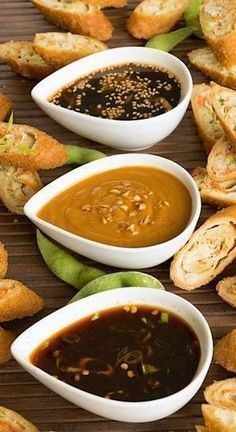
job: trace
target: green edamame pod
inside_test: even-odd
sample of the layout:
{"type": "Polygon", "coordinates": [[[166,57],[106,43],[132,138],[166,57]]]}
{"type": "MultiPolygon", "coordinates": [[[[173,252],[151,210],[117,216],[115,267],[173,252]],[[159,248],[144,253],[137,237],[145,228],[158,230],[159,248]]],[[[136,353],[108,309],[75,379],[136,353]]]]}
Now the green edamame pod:
{"type": "Polygon", "coordinates": [[[66,151],[68,156],[68,160],[66,164],[78,164],[80,165],[88,163],[107,156],[103,153],[99,151],[92,149],[90,149],[73,145],[65,145],[64,147],[66,151]]]}
{"type": "Polygon", "coordinates": [[[171,50],[178,44],[184,40],[189,36],[192,34],[194,29],[190,26],[189,27],[185,27],[175,31],[155,36],[149,40],[146,44],[146,47],[157,49],[168,52],[171,50]]]}
{"type": "Polygon", "coordinates": [[[193,34],[200,38],[204,39],[204,36],[202,32],[199,17],[199,12],[202,1],[203,0],[192,0],[186,9],[184,13],[184,17],[186,25],[189,26],[193,27],[193,34]]]}
{"type": "Polygon", "coordinates": [[[86,285],[71,299],[69,303],[71,303],[83,298],[91,295],[100,292],[117,288],[126,287],[146,287],[151,288],[164,289],[164,287],[159,280],[150,275],[144,273],[138,272],[129,271],[125,272],[120,272],[108,274],[97,278],[90,282],[86,285]]]}
{"type": "Polygon", "coordinates": [[[104,272],[98,269],[85,265],[81,263],[75,258],[65,250],[59,247],[46,238],[41,232],[37,230],[37,241],[38,247],[40,251],[45,262],[51,271],[59,278],[71,285],[77,289],[80,289],[89,282],[105,274],[104,272]]]}

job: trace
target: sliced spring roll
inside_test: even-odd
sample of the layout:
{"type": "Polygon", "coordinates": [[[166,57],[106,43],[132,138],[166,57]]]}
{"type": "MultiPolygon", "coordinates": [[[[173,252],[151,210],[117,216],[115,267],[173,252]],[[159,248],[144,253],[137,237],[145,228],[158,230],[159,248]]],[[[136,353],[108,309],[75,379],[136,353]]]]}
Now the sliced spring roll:
{"type": "Polygon", "coordinates": [[[42,183],[39,176],[36,172],[25,170],[21,168],[17,168],[12,166],[0,167],[0,197],[6,208],[13,213],[18,214],[24,214],[23,209],[24,206],[31,196],[32,196],[39,190],[43,187],[42,183]]]}
{"type": "Polygon", "coordinates": [[[63,29],[68,30],[73,33],[89,36],[104,41],[110,39],[112,35],[113,27],[111,23],[106,16],[100,9],[100,7],[94,4],[90,4],[89,2],[77,0],[76,1],[60,0],[32,0],[32,3],[36,6],[46,19],[48,21],[63,29]]]}
{"type": "Polygon", "coordinates": [[[205,221],[202,226],[193,233],[189,240],[175,256],[171,264],[170,273],[170,277],[176,286],[182,289],[190,291],[208,283],[224,270],[224,268],[236,258],[236,205],[222,210],[218,212],[205,221]]]}
{"type": "Polygon", "coordinates": [[[0,431],[3,432],[39,432],[37,428],[31,423],[19,414],[14,411],[11,410],[1,406],[0,409],[0,431]]]}
{"type": "Polygon", "coordinates": [[[214,348],[214,362],[220,365],[225,368],[225,369],[234,373],[236,373],[236,354],[235,356],[236,350],[236,329],[234,329],[225,336],[219,340],[216,344],[214,348]]]}
{"type": "Polygon", "coordinates": [[[232,144],[226,137],[221,139],[215,144],[210,153],[208,158],[207,167],[207,172],[211,179],[218,181],[216,182],[232,181],[236,180],[236,154],[232,144]]]}
{"type": "Polygon", "coordinates": [[[176,23],[188,5],[191,0],[144,0],[139,3],[130,16],[128,20],[127,25],[128,30],[133,37],[140,39],[149,39],[156,35],[168,32],[176,23]]]}
{"type": "Polygon", "coordinates": [[[204,48],[199,48],[190,52],[187,54],[190,61],[194,66],[208,76],[213,80],[219,84],[224,85],[233,89],[236,89],[236,67],[235,65],[229,68],[224,67],[221,63],[219,63],[213,52],[208,46],[204,48]]]}
{"type": "Polygon", "coordinates": [[[226,133],[231,141],[236,145],[236,91],[219,85],[215,83],[211,83],[211,97],[212,103],[219,119],[226,133]]]}
{"type": "Polygon", "coordinates": [[[53,70],[50,65],[49,65],[34,51],[32,42],[26,41],[11,41],[0,44],[0,60],[9,65],[14,72],[26,78],[31,79],[36,79],[40,80],[48,75],[53,72],[53,70]]]}
{"type": "Polygon", "coordinates": [[[204,392],[204,396],[207,402],[216,406],[219,406],[223,408],[227,408],[231,409],[236,410],[236,378],[229,378],[221,381],[217,381],[207,387],[204,392]]]}
{"type": "Polygon", "coordinates": [[[213,180],[209,177],[205,168],[198,167],[191,173],[197,185],[200,192],[201,198],[203,202],[211,204],[218,207],[225,207],[230,206],[236,204],[236,180],[222,182],[218,182],[213,180]]]}
{"type": "Polygon", "coordinates": [[[236,430],[236,411],[225,409],[211,405],[204,404],[203,406],[202,404],[202,411],[205,422],[209,432],[235,432],[236,430]]]}
{"type": "Polygon", "coordinates": [[[42,309],[44,304],[43,299],[34,292],[18,281],[9,279],[4,279],[0,281],[0,322],[4,322],[13,320],[17,319],[21,319],[28,316],[32,316],[38,312],[42,309]]]}
{"type": "Polygon", "coordinates": [[[234,277],[229,277],[225,278],[218,283],[216,287],[216,289],[219,295],[222,299],[233,307],[236,308],[236,276],[232,276],[234,277]]]}
{"type": "Polygon", "coordinates": [[[201,139],[202,139],[205,151],[208,154],[217,141],[225,135],[224,130],[219,120],[211,102],[211,86],[206,84],[195,84],[193,88],[191,100],[192,109],[194,117],[198,130],[201,139]]]}
{"type": "Polygon", "coordinates": [[[203,0],[200,10],[200,15],[199,13],[201,28],[208,44],[215,54],[218,60],[223,66],[228,67],[235,65],[236,61],[236,52],[235,48],[236,40],[236,28],[235,24],[236,20],[235,16],[236,4],[236,0],[203,0]]]}
{"type": "Polygon", "coordinates": [[[107,49],[107,47],[104,43],[93,38],[87,36],[77,35],[69,33],[57,32],[50,32],[46,33],[36,33],[34,40],[34,50],[51,66],[56,69],[60,68],[72,62],[96,52],[99,52],[107,49]]]}
{"type": "Polygon", "coordinates": [[[1,123],[0,126],[0,159],[2,167],[11,165],[24,168],[29,170],[46,169],[54,168],[62,165],[67,162],[68,158],[64,146],[55,139],[43,132],[31,126],[1,123]]]}

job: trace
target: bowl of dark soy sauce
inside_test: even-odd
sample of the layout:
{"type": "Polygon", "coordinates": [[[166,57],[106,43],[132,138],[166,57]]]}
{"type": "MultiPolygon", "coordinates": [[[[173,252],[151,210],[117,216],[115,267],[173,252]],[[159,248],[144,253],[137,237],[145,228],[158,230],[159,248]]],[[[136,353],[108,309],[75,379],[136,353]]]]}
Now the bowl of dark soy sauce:
{"type": "Polygon", "coordinates": [[[30,328],[13,343],[12,352],[17,361],[31,374],[52,390],[73,403],[96,414],[115,420],[129,422],[146,422],[160,419],[172,414],[187,404],[199,389],[205,377],[211,362],[213,349],[212,336],[208,325],[202,314],[189,302],[178,296],[164,290],[137,287],[115,289],[95,294],[68,305],[43,319],[30,328]]]}
{"type": "Polygon", "coordinates": [[[32,96],[36,103],[51,117],[59,123],[76,133],[100,143],[126,151],[136,151],[150,147],[164,139],[177,127],[185,113],[190,100],[192,88],[192,81],[190,72],[181,60],[166,52],[144,47],[124,47],[111,49],[91,55],[68,65],[49,76],[36,85],[32,91],[32,96]]]}

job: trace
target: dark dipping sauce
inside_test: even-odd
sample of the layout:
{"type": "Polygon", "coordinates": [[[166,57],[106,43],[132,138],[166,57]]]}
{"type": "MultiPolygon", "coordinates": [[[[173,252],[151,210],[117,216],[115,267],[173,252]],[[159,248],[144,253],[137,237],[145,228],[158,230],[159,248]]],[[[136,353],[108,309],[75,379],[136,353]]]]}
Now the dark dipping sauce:
{"type": "Polygon", "coordinates": [[[188,324],[172,313],[160,311],[149,306],[137,306],[133,305],[110,309],[85,318],[64,329],[44,343],[34,351],[31,357],[31,361],[34,365],[62,381],[87,392],[110,399],[136,402],[157,399],[173,394],[186,386],[192,379],[198,366],[200,355],[200,349],[199,342],[195,334],[188,324]]]}
{"type": "Polygon", "coordinates": [[[59,91],[50,98],[49,101],[64,108],[97,117],[109,119],[122,120],[138,120],[153,117],[164,113],[170,110],[176,106],[180,100],[181,92],[180,84],[176,77],[171,72],[150,65],[129,63],[131,64],[120,65],[102,69],[83,77],[59,91]]]}

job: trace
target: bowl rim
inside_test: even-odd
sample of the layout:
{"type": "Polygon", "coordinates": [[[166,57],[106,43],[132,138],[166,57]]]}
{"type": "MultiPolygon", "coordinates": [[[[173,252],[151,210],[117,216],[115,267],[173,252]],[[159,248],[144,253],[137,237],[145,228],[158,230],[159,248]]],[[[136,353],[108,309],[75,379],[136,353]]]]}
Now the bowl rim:
{"type": "MultiPolygon", "coordinates": [[[[34,324],[21,334],[13,343],[11,347],[11,351],[13,356],[30,373],[34,375],[33,371],[48,379],[51,383],[56,382],[63,389],[67,390],[72,389],[72,392],[82,397],[87,396],[94,402],[121,408],[145,408],[157,405],[159,403],[171,403],[186,392],[196,383],[201,379],[201,374],[204,373],[204,378],[211,364],[213,353],[213,340],[211,331],[208,322],[201,312],[192,303],[178,295],[168,291],[154,288],[138,287],[122,287],[90,295],[90,296],[80,299],[76,302],[68,304],[43,318],[34,324]],[[54,377],[36,366],[30,361],[30,357],[40,344],[27,353],[27,359],[20,359],[17,353],[17,345],[26,337],[28,332],[35,330],[43,321],[48,322],[60,315],[63,316],[63,311],[73,309],[79,304],[82,311],[84,303],[90,302],[94,304],[95,310],[101,299],[109,294],[114,296],[126,291],[126,293],[133,292],[134,296],[139,292],[135,290],[142,290],[145,296],[154,293],[162,297],[177,298],[184,310],[184,306],[188,307],[194,317],[199,321],[202,330],[201,337],[197,335],[200,344],[200,348],[202,348],[202,339],[207,337],[208,345],[207,350],[203,359],[202,349],[200,351],[200,356],[198,365],[192,380],[184,387],[180,390],[172,394],[162,398],[145,401],[137,401],[135,402],[107,399],[101,396],[82,390],[54,377]]],[[[46,340],[56,334],[61,330],[82,319],[95,313],[94,311],[68,323],[63,328],[62,319],[57,332],[50,333],[50,325],[48,325],[49,335],[43,339],[46,340]]],[[[148,299],[141,302],[133,299],[133,304],[151,305],[151,302],[148,304],[148,299]]],[[[114,302],[114,306],[102,307],[99,311],[104,311],[117,306],[114,302]]],[[[187,323],[194,332],[196,332],[192,321],[189,325],[188,321],[187,323]]],[[[118,308],[127,305],[126,301],[119,303],[118,308]]],[[[182,319],[182,321],[186,322],[179,314],[174,311],[174,314],[182,319]]],[[[165,310],[173,311],[169,306],[165,310]]]]}
{"type": "MultiPolygon", "coordinates": [[[[92,247],[99,247],[104,250],[109,251],[128,253],[136,254],[155,251],[157,248],[161,247],[168,248],[172,242],[180,239],[189,228],[191,224],[198,220],[201,212],[201,202],[200,193],[195,182],[192,177],[186,169],[177,163],[171,160],[158,155],[145,154],[139,153],[125,153],[109,156],[106,158],[119,159],[126,158],[133,161],[137,157],[141,157],[153,160],[163,160],[174,167],[178,167],[188,180],[194,197],[191,196],[192,208],[189,220],[184,229],[176,236],[164,242],[148,246],[131,248],[131,247],[117,246],[95,241],[68,231],[53,224],[45,221],[38,216],[34,209],[34,202],[37,197],[43,193],[47,192],[47,188],[52,187],[57,183],[61,182],[63,185],[63,180],[68,176],[78,172],[82,169],[99,166],[106,157],[78,167],[59,177],[41,189],[28,200],[24,207],[24,214],[35,223],[38,223],[42,226],[60,234],[70,236],[70,238],[76,241],[77,240],[92,247]]],[[[70,186],[66,187],[49,199],[44,202],[45,203],[39,207],[41,208],[45,205],[52,199],[71,187],[75,184],[87,178],[97,174],[97,172],[93,173],[90,171],[89,175],[82,176],[82,179],[73,182],[70,186]]],[[[131,161],[128,163],[122,163],[122,167],[134,166],[131,161]]],[[[167,171],[172,175],[176,177],[176,175],[170,170],[160,167],[163,171],[167,171]]],[[[109,168],[107,169],[102,169],[99,173],[104,172],[118,168],[109,168]]],[[[150,163],[150,166],[155,166],[150,163]]],[[[184,184],[184,181],[179,180],[184,184]]]]}
{"type": "MultiPolygon", "coordinates": [[[[190,98],[193,83],[191,74],[189,70],[182,60],[170,53],[163,51],[147,47],[132,46],[122,47],[112,48],[89,55],[73,62],[61,68],[49,75],[34,86],[30,93],[36,103],[40,102],[45,106],[75,118],[82,119],[86,118],[97,123],[101,123],[111,125],[135,124],[145,122],[152,122],[156,119],[162,119],[181,108],[185,103],[186,99],[190,98]],[[53,77],[57,78],[63,71],[66,77],[66,75],[77,63],[79,67],[81,64],[85,64],[92,56],[96,65],[96,57],[108,56],[115,51],[121,54],[125,51],[128,51],[132,56],[132,52],[139,51],[147,52],[147,50],[155,55],[160,54],[164,57],[171,59],[182,68],[182,73],[184,74],[187,85],[185,94],[181,95],[180,100],[176,106],[169,111],[153,117],[145,119],[130,120],[119,120],[103,118],[98,117],[68,109],[54,104],[48,100],[49,97],[56,93],[56,91],[52,92],[45,97],[40,96],[41,89],[43,86],[47,86],[48,82],[53,79],[53,77]]],[[[72,83],[77,80],[73,80],[65,80],[65,82],[57,91],[72,83]]],[[[117,63],[120,65],[128,63],[122,60],[122,56],[121,59],[113,62],[113,65],[117,63]]],[[[78,71],[78,79],[89,74],[81,74],[78,71]]],[[[101,68],[94,67],[93,71],[95,72],[101,68]]],[[[154,58],[152,63],[158,66],[158,62],[154,62],[154,58]]],[[[166,67],[161,65],[160,68],[164,68],[166,67]]],[[[171,69],[170,72],[176,75],[171,69]]],[[[145,59],[142,63],[146,63],[145,59]]],[[[181,92],[183,91],[181,87],[181,92]]]]}

